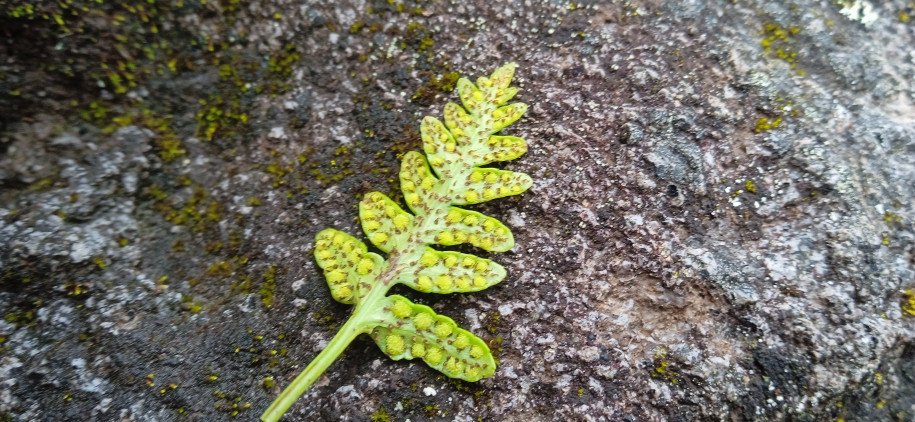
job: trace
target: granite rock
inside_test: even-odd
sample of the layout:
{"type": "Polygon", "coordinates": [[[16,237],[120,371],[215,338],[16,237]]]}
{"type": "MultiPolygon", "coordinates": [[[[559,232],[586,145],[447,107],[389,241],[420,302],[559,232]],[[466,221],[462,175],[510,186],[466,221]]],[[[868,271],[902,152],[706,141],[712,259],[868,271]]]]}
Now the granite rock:
{"type": "Polygon", "coordinates": [[[915,420],[915,230],[915,84],[915,8],[909,1],[840,1],[404,2],[346,0],[334,2],[252,1],[105,4],[71,12],[15,0],[0,16],[0,123],[0,310],[0,420],[253,420],[343,325],[350,308],[334,302],[310,254],[315,234],[328,226],[358,234],[356,205],[361,195],[375,189],[395,196],[400,155],[419,148],[419,122],[424,115],[440,116],[457,75],[475,78],[511,60],[519,64],[515,80],[531,110],[505,132],[528,139],[530,152],[503,168],[527,172],[536,181],[529,193],[477,206],[512,227],[517,244],[511,252],[490,255],[509,270],[504,282],[481,293],[439,296],[394,289],[453,318],[488,341],[500,363],[495,376],[472,384],[447,379],[419,362],[391,361],[367,338],[359,338],[290,411],[288,420],[827,420],[915,420]]]}

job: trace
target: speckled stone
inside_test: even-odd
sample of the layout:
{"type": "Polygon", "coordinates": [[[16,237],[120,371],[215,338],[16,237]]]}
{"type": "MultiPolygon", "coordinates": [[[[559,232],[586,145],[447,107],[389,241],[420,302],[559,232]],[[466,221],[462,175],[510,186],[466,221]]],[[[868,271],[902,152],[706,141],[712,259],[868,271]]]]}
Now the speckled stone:
{"type": "Polygon", "coordinates": [[[441,118],[451,71],[474,79],[511,60],[520,64],[514,78],[531,110],[505,132],[528,139],[529,153],[502,167],[531,174],[535,186],[522,195],[474,207],[513,229],[515,249],[490,256],[509,273],[501,285],[473,294],[440,296],[393,290],[450,317],[488,342],[500,364],[494,376],[473,384],[449,380],[420,362],[390,361],[363,335],[290,410],[287,420],[413,421],[538,420],[912,420],[915,416],[915,318],[905,312],[906,290],[915,288],[915,55],[915,8],[905,0],[884,1],[500,2],[353,2],[192,2],[154,18],[164,35],[177,28],[191,34],[149,59],[108,37],[68,50],[78,39],[6,14],[0,27],[37,34],[33,38],[2,37],[0,72],[0,310],[0,420],[254,420],[346,321],[349,307],[334,302],[311,255],[315,234],[328,226],[358,234],[357,206],[362,194],[376,189],[397,198],[396,175],[402,153],[420,148],[419,124],[425,114],[441,118]],[[62,59],[59,50],[87,63],[108,59],[160,65],[119,94],[110,79],[78,74],[70,79],[29,64],[62,59]],[[235,100],[247,119],[205,141],[205,111],[235,100]],[[109,130],[113,118],[145,110],[170,118],[167,130],[138,117],[109,130]],[[185,153],[170,160],[162,155],[164,133],[174,133],[185,153]],[[80,117],[92,99],[110,109],[105,118],[80,117]],[[288,69],[278,65],[292,48],[288,69]]]}

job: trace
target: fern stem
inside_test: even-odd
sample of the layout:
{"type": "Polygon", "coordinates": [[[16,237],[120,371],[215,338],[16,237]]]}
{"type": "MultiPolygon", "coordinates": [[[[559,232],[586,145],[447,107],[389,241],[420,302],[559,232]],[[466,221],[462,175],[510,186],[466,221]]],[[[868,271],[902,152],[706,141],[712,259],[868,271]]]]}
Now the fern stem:
{"type": "Polygon", "coordinates": [[[315,382],[357,336],[367,331],[364,319],[359,317],[359,311],[358,306],[353,314],[328,344],[276,399],[261,416],[262,422],[277,422],[291,405],[315,382]]]}

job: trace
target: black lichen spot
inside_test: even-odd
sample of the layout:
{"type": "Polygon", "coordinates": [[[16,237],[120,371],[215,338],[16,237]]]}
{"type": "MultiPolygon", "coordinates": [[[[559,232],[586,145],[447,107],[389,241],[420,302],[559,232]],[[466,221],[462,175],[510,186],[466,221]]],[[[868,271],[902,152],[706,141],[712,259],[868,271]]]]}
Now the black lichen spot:
{"type": "Polygon", "coordinates": [[[674,198],[678,196],[679,194],[678,189],[676,185],[671,184],[667,187],[666,194],[669,197],[674,198]]]}

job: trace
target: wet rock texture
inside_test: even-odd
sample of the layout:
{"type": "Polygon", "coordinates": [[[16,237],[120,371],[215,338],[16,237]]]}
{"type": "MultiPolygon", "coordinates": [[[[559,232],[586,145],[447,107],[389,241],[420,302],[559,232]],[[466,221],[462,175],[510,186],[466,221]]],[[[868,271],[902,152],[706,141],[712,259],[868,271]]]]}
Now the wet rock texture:
{"type": "Polygon", "coordinates": [[[17,1],[3,8],[0,74],[0,267],[0,420],[253,420],[329,340],[350,309],[333,301],[311,255],[315,234],[328,226],[358,234],[356,203],[374,189],[395,196],[400,153],[418,148],[421,116],[440,116],[457,74],[474,78],[512,60],[528,115],[505,131],[528,139],[530,153],[503,167],[529,173],[536,183],[528,193],[477,207],[512,226],[517,244],[509,253],[492,254],[510,273],[501,285],[476,294],[436,296],[395,289],[468,327],[489,343],[500,362],[494,377],[473,384],[449,380],[418,362],[391,362],[367,337],[358,339],[291,410],[287,420],[587,420],[915,420],[915,310],[906,291],[915,288],[915,83],[915,4],[905,1],[716,1],[646,2],[387,2],[184,1],[172,6],[143,2],[66,7],[17,1]]]}

